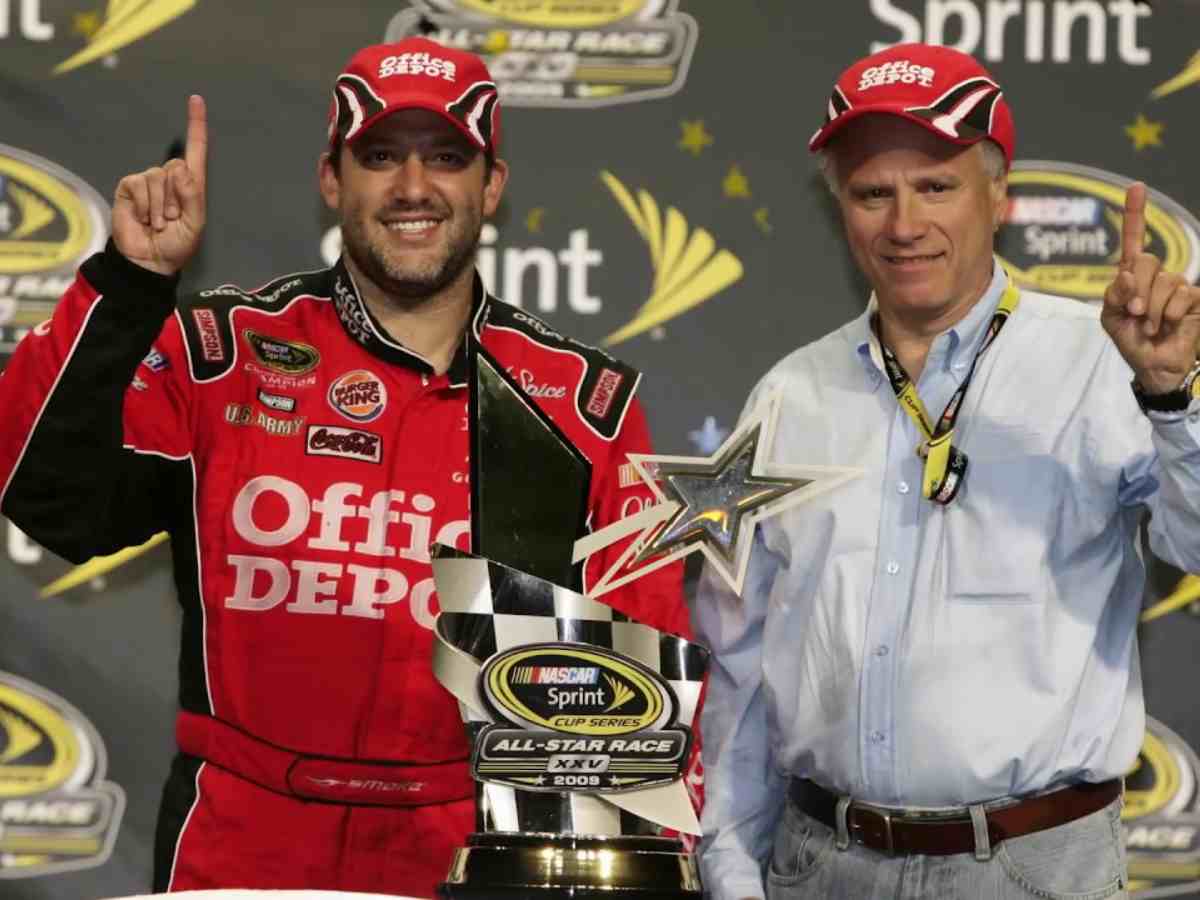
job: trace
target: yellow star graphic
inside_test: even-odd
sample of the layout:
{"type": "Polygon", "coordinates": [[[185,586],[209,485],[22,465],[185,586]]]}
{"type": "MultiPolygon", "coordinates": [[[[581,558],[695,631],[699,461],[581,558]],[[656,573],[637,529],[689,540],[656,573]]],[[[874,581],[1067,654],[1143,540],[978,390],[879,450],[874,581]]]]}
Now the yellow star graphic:
{"type": "Polygon", "coordinates": [[[72,19],[72,32],[88,40],[99,30],[103,23],[102,17],[98,11],[87,11],[73,14],[72,19]]]}
{"type": "Polygon", "coordinates": [[[760,207],[754,214],[754,220],[758,227],[766,234],[770,234],[773,230],[769,220],[769,209],[766,207],[760,207]]]}
{"type": "Polygon", "coordinates": [[[1162,146],[1161,133],[1165,126],[1162,122],[1152,122],[1139,113],[1136,121],[1132,125],[1126,126],[1124,130],[1133,142],[1135,151],[1140,151],[1148,146],[1162,146]]]}
{"type": "Polygon", "coordinates": [[[749,198],[751,194],[748,180],[736,164],[732,167],[722,183],[725,196],[729,198],[749,198]]]}
{"type": "Polygon", "coordinates": [[[526,215],[525,223],[528,231],[535,234],[541,232],[543,216],[546,210],[542,207],[535,207],[526,215]]]}
{"type": "Polygon", "coordinates": [[[682,128],[682,136],[678,144],[681,149],[691,152],[697,158],[705,148],[713,144],[714,140],[711,134],[706,131],[703,120],[683,120],[681,124],[682,128]]]}

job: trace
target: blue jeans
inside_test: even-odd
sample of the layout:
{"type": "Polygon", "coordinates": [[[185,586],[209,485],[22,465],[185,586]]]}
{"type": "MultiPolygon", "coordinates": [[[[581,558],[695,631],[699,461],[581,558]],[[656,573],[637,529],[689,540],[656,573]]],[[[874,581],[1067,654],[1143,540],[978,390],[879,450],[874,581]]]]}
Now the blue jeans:
{"type": "Polygon", "coordinates": [[[778,828],[766,879],[767,900],[984,900],[1095,900],[1126,897],[1126,863],[1119,818],[1121,803],[1119,799],[1100,811],[1066,824],[1003,842],[992,849],[991,859],[980,861],[972,854],[890,857],[852,842],[846,851],[837,850],[834,831],[788,804],[778,828]]]}

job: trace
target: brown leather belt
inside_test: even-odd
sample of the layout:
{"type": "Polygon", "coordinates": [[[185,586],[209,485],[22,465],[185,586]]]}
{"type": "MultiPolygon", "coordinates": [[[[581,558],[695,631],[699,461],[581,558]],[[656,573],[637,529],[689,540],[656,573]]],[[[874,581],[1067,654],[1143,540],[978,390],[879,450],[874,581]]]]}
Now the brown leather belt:
{"type": "Polygon", "coordinates": [[[305,754],[272,744],[213,717],[182,711],[177,716],[176,735],[180,750],[272,791],[305,799],[352,805],[393,806],[412,806],[444,803],[474,797],[474,782],[466,759],[427,763],[352,759],[305,754]]]}
{"type": "MultiPolygon", "coordinates": [[[[851,802],[845,815],[851,841],[891,855],[946,855],[975,852],[976,844],[974,827],[967,809],[932,813],[906,814],[880,807],[851,802]]],[[[993,847],[1002,841],[1065,824],[1102,809],[1121,796],[1122,781],[1116,779],[1100,783],[1083,783],[1018,801],[1010,805],[985,810],[989,840],[993,847]]],[[[837,832],[837,796],[809,780],[792,778],[788,796],[798,809],[837,832]]]]}

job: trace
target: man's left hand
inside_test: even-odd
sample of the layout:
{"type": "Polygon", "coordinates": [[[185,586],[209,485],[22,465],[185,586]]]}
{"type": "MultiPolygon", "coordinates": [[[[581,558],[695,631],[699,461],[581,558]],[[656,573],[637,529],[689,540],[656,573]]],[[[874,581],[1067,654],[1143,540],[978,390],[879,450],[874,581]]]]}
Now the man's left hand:
{"type": "Polygon", "coordinates": [[[1117,275],[1105,291],[1101,323],[1134,373],[1137,380],[1148,394],[1162,394],[1178,389],[1197,359],[1197,345],[1200,340],[1200,290],[1180,275],[1166,271],[1157,257],[1143,250],[1145,233],[1146,185],[1136,182],[1127,189],[1122,224],[1122,256],[1117,275]]]}

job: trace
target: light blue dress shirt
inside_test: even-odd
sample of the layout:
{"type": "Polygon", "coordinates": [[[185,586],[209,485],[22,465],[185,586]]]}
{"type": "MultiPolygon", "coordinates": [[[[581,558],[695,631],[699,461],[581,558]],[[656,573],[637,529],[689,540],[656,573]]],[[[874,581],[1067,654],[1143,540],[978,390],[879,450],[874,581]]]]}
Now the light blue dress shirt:
{"type": "MultiPolygon", "coordinates": [[[[1124,775],[1134,763],[1143,737],[1144,711],[1135,633],[1145,578],[1136,528],[1148,508],[1152,550],[1181,568],[1200,571],[1200,403],[1180,414],[1141,414],[1130,389],[1131,372],[1099,324],[1098,309],[1070,300],[1023,291],[1018,308],[978,365],[958,420],[954,443],[970,457],[966,481],[952,505],[939,506],[921,497],[922,463],[914,451],[923,436],[898,405],[869,322],[875,303],[858,319],[781,360],[758,384],[746,408],[774,389],[782,392],[782,408],[771,459],[786,463],[861,467],[866,475],[762,523],[741,599],[706,572],[692,606],[698,638],[715,652],[702,721],[706,788],[701,864],[707,888],[715,899],[763,896],[762,876],[790,776],[805,777],[866,802],[903,807],[945,807],[1034,793],[1071,780],[1099,781],[1124,775]]],[[[933,341],[917,389],[931,416],[938,417],[970,367],[1007,281],[998,262],[988,291],[965,318],[933,341]]]]}

